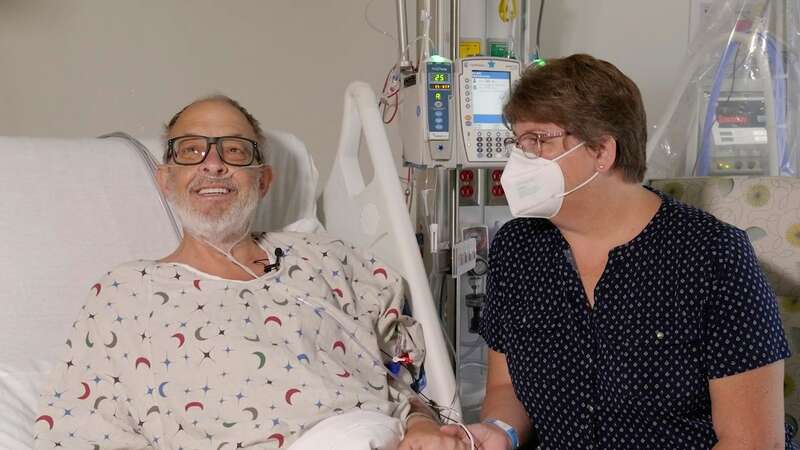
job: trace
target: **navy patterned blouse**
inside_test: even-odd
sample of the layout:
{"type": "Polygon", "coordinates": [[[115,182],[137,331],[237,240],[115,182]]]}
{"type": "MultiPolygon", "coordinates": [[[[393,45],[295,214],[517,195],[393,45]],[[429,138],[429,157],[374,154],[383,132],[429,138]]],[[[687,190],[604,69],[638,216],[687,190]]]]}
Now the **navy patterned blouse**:
{"type": "MultiPolygon", "coordinates": [[[[493,350],[505,354],[516,395],[524,406],[544,449],[710,449],[717,440],[712,424],[708,381],[757,368],[790,356],[773,292],[762,273],[746,234],[706,213],[658,193],[663,203],[649,224],[635,239],[610,251],[606,268],[595,289],[595,307],[589,308],[585,292],[575,268],[568,243],[548,219],[516,219],[503,226],[492,243],[486,305],[482,313],[481,334],[493,350]]],[[[792,448],[787,432],[787,448],[792,448]]]]}

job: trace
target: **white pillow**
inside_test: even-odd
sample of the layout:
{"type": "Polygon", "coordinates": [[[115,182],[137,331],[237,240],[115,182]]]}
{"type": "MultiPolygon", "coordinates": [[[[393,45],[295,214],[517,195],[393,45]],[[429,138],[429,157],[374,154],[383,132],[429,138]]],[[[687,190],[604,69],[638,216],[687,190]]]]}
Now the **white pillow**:
{"type": "Polygon", "coordinates": [[[169,253],[178,244],[178,237],[159,195],[147,162],[147,155],[123,139],[57,139],[0,137],[0,156],[11,169],[3,175],[3,183],[10,188],[4,190],[0,218],[0,302],[3,306],[0,324],[0,449],[23,449],[32,446],[32,428],[38,395],[47,375],[64,350],[64,342],[91,285],[103,273],[123,261],[140,258],[157,258],[169,253]]]}

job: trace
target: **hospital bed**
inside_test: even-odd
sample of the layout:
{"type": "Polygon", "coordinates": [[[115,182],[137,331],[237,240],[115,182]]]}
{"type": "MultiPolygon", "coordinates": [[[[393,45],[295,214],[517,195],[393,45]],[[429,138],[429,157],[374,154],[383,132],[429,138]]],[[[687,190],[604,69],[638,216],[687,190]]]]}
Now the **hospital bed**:
{"type": "MultiPolygon", "coordinates": [[[[0,449],[30,449],[37,395],[53,365],[58,363],[70,328],[79,313],[89,287],[102,274],[119,263],[139,258],[152,259],[169,254],[179,242],[179,226],[154,184],[153,171],[163,149],[157,139],[137,141],[120,132],[94,139],[61,139],[0,137],[0,153],[4,162],[4,191],[0,205],[0,420],[0,449]]],[[[268,131],[269,157],[277,175],[272,190],[259,208],[256,229],[265,230],[325,231],[361,247],[370,249],[404,276],[411,312],[424,328],[427,350],[424,394],[439,405],[454,409],[446,414],[458,418],[460,410],[449,356],[409,218],[405,208],[397,172],[372,90],[365,83],[355,82],[346,89],[341,137],[333,169],[325,189],[317,189],[318,173],[302,141],[285,132],[268,131]],[[358,163],[363,134],[374,175],[370,183],[365,182],[358,163]],[[320,193],[322,209],[317,215],[317,206],[320,193]]]]}

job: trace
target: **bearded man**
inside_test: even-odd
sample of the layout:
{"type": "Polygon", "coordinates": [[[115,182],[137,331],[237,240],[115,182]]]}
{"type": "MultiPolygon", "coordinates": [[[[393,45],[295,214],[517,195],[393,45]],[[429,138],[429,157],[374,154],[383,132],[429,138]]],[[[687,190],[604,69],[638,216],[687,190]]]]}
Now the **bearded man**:
{"type": "Polygon", "coordinates": [[[158,185],[182,223],[183,238],[177,249],[161,260],[128,262],[111,270],[92,287],[72,331],[64,357],[42,393],[34,447],[38,449],[137,449],[332,448],[464,448],[463,442],[441,434],[436,420],[408,388],[425,355],[420,328],[411,318],[403,315],[402,279],[378,260],[332,237],[297,233],[250,233],[258,201],[268,192],[273,174],[265,159],[266,142],[258,121],[236,101],[220,95],[195,101],[176,114],[166,125],[166,150],[157,174],[158,185]]]}

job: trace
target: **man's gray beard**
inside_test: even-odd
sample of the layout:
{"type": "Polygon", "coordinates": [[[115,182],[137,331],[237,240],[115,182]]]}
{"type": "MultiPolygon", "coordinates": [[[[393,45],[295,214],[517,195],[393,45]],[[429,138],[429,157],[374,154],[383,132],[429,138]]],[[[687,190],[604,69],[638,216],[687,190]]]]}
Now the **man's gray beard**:
{"type": "Polygon", "coordinates": [[[248,191],[239,191],[239,195],[235,202],[217,218],[210,218],[199,211],[193,209],[191,204],[188,200],[188,194],[179,194],[169,189],[167,196],[167,200],[170,206],[176,213],[185,232],[202,239],[229,252],[237,243],[243,239],[250,230],[260,198],[258,188],[259,180],[255,179],[248,191]]]}

